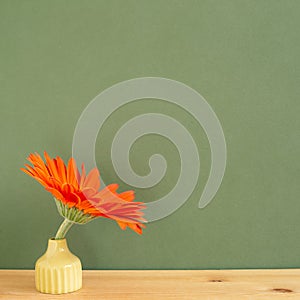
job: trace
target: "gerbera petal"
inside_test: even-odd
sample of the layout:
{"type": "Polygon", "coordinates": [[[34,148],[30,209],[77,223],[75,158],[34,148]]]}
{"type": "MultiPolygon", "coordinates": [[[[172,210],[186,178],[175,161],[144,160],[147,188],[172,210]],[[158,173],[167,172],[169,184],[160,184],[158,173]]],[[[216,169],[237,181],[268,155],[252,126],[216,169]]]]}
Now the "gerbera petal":
{"type": "Polygon", "coordinates": [[[71,192],[68,198],[68,200],[76,204],[74,205],[79,208],[81,208],[80,205],[81,204],[81,200],[79,196],[75,193],[72,192],[72,194],[71,192]]]}
{"type": "Polygon", "coordinates": [[[141,224],[136,224],[128,223],[128,227],[132,229],[134,231],[140,235],[142,234],[142,229],[140,225],[141,224]]]}
{"type": "Polygon", "coordinates": [[[24,172],[30,176],[33,177],[35,176],[28,170],[24,168],[20,168],[20,170],[24,172]]]}
{"type": "Polygon", "coordinates": [[[51,187],[46,187],[45,189],[51,193],[55,198],[63,202],[64,203],[66,203],[66,201],[62,194],[57,190],[51,187]]]}
{"type": "Polygon", "coordinates": [[[74,192],[74,186],[70,184],[66,183],[61,186],[62,191],[66,194],[70,194],[74,192]]]}
{"type": "Polygon", "coordinates": [[[92,187],[84,187],[82,190],[82,192],[84,195],[86,199],[92,199],[97,192],[97,190],[96,190],[92,187]]]}
{"type": "Polygon", "coordinates": [[[48,186],[49,185],[48,181],[43,178],[40,178],[38,174],[35,169],[34,169],[27,165],[25,165],[27,169],[21,168],[21,170],[27,174],[32,177],[44,186],[48,186]]]}
{"type": "Polygon", "coordinates": [[[71,158],[68,163],[67,174],[67,182],[77,188],[78,186],[78,182],[76,176],[76,171],[77,167],[74,159],[72,158],[71,158]]]}
{"type": "Polygon", "coordinates": [[[67,180],[66,167],[62,159],[58,156],[57,155],[56,162],[57,160],[57,165],[59,172],[60,175],[62,179],[62,182],[65,183],[67,182],[67,180]]]}
{"type": "Polygon", "coordinates": [[[81,188],[86,187],[92,187],[96,190],[98,190],[100,187],[99,174],[99,170],[98,172],[97,168],[93,168],[86,177],[85,181],[84,182],[84,186],[81,188]]]}
{"type": "Polygon", "coordinates": [[[82,164],[81,169],[82,170],[80,179],[79,184],[80,189],[82,189],[84,186],[85,179],[86,177],[86,173],[85,169],[84,164],[82,164]]]}
{"type": "Polygon", "coordinates": [[[115,193],[116,193],[116,192],[119,187],[119,185],[117,184],[111,184],[107,186],[106,185],[106,190],[107,188],[110,192],[115,193]]]}
{"type": "Polygon", "coordinates": [[[122,230],[125,230],[127,227],[127,223],[121,221],[117,221],[117,223],[122,230]]]}
{"type": "Polygon", "coordinates": [[[47,165],[50,175],[56,179],[60,182],[61,182],[61,177],[59,175],[56,165],[53,160],[53,158],[52,160],[46,151],[44,152],[44,156],[46,160],[47,165]]]}
{"type": "Polygon", "coordinates": [[[119,194],[118,193],[118,197],[126,201],[129,201],[130,202],[134,200],[135,198],[135,196],[134,191],[130,190],[130,191],[123,192],[119,194]]]}

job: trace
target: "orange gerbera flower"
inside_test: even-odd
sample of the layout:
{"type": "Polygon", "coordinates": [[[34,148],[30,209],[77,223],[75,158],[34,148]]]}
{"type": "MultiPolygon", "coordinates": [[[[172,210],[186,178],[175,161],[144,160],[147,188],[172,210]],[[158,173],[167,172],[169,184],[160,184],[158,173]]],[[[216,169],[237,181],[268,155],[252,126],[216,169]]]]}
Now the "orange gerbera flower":
{"type": "Polygon", "coordinates": [[[123,230],[127,227],[142,235],[142,227],[146,226],[142,224],[145,220],[141,211],[146,206],[141,202],[133,202],[134,198],[134,191],[128,191],[121,193],[117,193],[118,185],[114,184],[109,185],[100,191],[99,171],[95,168],[87,175],[83,164],[80,173],[73,158],[69,159],[67,167],[59,156],[54,159],[50,158],[48,154],[44,151],[45,162],[38,153],[30,154],[27,159],[32,165],[26,164],[22,170],[43,185],[47,191],[51,192],[55,198],[58,209],[61,215],[71,222],[83,224],[97,217],[103,217],[115,220],[123,230]]]}

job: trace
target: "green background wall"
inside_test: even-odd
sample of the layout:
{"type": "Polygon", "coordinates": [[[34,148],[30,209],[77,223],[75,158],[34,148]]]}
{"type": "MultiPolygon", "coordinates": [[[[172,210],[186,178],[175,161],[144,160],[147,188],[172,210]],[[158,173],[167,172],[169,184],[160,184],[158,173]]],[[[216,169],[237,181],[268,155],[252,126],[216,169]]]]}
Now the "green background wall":
{"type": "MultiPolygon", "coordinates": [[[[35,260],[45,251],[47,239],[53,236],[61,221],[51,196],[33,180],[19,170],[29,152],[46,150],[52,155],[59,155],[67,160],[71,155],[71,146],[74,129],[81,112],[94,97],[106,88],[123,80],[146,76],[166,77],[183,82],[201,93],[215,110],[223,126],[228,148],[227,170],[220,190],[211,204],[202,210],[196,207],[210,168],[209,144],[199,124],[185,111],[173,105],[165,105],[159,100],[143,100],[132,103],[116,111],[105,125],[97,141],[97,161],[106,181],[120,183],[122,190],[130,188],[117,177],[113,170],[109,154],[113,134],[127,119],[144,112],[161,112],[171,115],[187,127],[197,143],[203,164],[199,184],[186,204],[169,217],[149,224],[142,237],[128,230],[123,233],[113,221],[97,220],[85,225],[72,228],[68,236],[70,249],[80,257],[85,268],[105,269],[180,268],[196,269],[213,268],[255,268],[300,267],[300,183],[299,179],[300,79],[300,1],[116,1],[24,1],[0,0],[0,89],[1,175],[0,262],[0,268],[33,268],[35,260]]],[[[137,190],[137,197],[145,201],[151,201],[167,193],[175,185],[180,167],[178,152],[169,141],[156,135],[150,135],[136,142],[131,153],[131,163],[138,174],[146,174],[148,157],[159,149],[169,163],[166,178],[158,185],[148,190],[137,190]]]]}

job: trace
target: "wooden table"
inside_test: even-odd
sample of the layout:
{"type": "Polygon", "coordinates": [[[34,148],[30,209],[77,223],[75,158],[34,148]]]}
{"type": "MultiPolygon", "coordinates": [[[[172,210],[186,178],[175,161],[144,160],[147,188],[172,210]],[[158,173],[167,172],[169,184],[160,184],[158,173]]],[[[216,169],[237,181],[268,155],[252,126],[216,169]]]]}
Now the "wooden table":
{"type": "Polygon", "coordinates": [[[255,299],[300,299],[300,269],[287,269],[285,270],[177,270],[115,271],[83,271],[83,288],[76,292],[70,294],[56,295],[51,295],[38,293],[35,289],[34,282],[34,270],[0,270],[0,299],[78,299],[82,300],[87,299],[91,300],[96,299],[156,299],[246,299],[250,300],[255,299]]]}

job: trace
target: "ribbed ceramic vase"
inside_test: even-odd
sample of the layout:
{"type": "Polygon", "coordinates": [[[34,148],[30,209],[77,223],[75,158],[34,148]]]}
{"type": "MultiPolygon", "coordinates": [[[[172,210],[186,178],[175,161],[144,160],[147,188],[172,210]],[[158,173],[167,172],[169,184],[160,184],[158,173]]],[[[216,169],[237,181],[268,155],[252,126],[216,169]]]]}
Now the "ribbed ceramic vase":
{"type": "Polygon", "coordinates": [[[46,253],[38,259],[35,265],[35,278],[36,288],[39,292],[53,294],[59,294],[73,292],[80,289],[82,286],[82,268],[80,259],[71,253],[67,245],[66,239],[57,240],[49,239],[46,253]]]}

